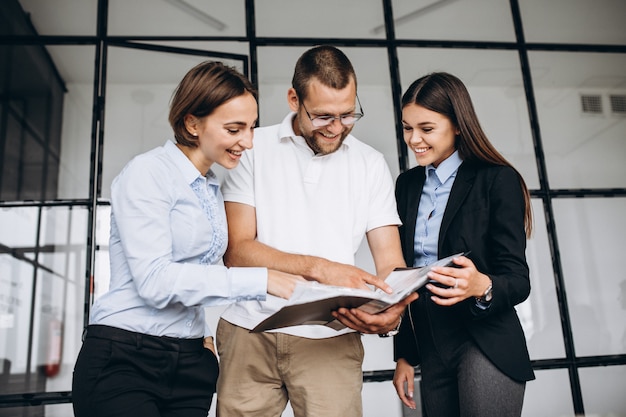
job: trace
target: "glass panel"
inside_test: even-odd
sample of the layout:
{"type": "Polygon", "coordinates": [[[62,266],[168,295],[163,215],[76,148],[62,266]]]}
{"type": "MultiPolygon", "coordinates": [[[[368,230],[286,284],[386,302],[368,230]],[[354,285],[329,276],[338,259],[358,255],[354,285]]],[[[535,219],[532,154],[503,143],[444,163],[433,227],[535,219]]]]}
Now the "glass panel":
{"type": "Polygon", "coordinates": [[[316,38],[320,37],[329,38],[385,38],[385,31],[378,29],[384,22],[382,3],[378,1],[346,0],[339,1],[329,0],[319,0],[312,2],[296,2],[288,0],[256,0],[255,4],[256,24],[256,35],[264,37],[297,37],[304,38],[309,37],[316,38]]]}
{"type": "MultiPolygon", "coordinates": [[[[2,157],[0,168],[0,200],[7,201],[14,201],[19,199],[20,187],[20,173],[22,165],[21,152],[20,153],[22,140],[21,129],[21,124],[18,118],[13,113],[13,102],[7,106],[3,106],[3,110],[6,110],[6,119],[4,138],[3,148],[0,146],[0,154],[2,157]]],[[[0,136],[2,136],[2,131],[0,131],[0,136]]]]}
{"type": "Polygon", "coordinates": [[[612,366],[588,368],[583,368],[579,369],[581,387],[586,416],[626,416],[626,400],[624,397],[624,381],[626,381],[626,365],[619,366],[612,366]]]}
{"type": "Polygon", "coordinates": [[[2,109],[0,120],[6,121],[5,129],[0,129],[0,143],[3,148],[0,152],[0,200],[83,198],[88,197],[89,169],[89,159],[91,148],[91,137],[94,47],[81,46],[41,46],[17,46],[0,47],[0,55],[5,50],[12,58],[0,61],[0,72],[4,74],[1,87],[3,95],[12,99],[2,109]]]}
{"type": "Polygon", "coordinates": [[[600,44],[626,44],[626,33],[623,18],[626,14],[626,3],[622,0],[601,0],[591,1],[552,0],[547,2],[542,0],[526,0],[518,1],[524,26],[525,39],[529,42],[600,44]]]}
{"type": "Polygon", "coordinates": [[[37,237],[38,217],[39,209],[35,207],[18,207],[14,208],[4,208],[0,209],[0,229],[2,232],[0,235],[0,247],[4,253],[13,253],[17,259],[24,257],[28,260],[34,260],[34,247],[37,241],[37,237]]]}
{"type": "Polygon", "coordinates": [[[548,173],[550,188],[626,188],[626,166],[623,162],[626,154],[626,114],[623,109],[611,104],[609,96],[617,96],[626,101],[626,54],[549,52],[529,52],[537,108],[548,173]]]}
{"type": "MultiPolygon", "coordinates": [[[[0,255],[0,359],[2,362],[3,376],[0,380],[0,392],[7,394],[22,392],[37,391],[41,387],[37,378],[27,378],[29,351],[31,344],[29,335],[31,324],[31,305],[33,286],[33,273],[34,269],[32,264],[9,254],[4,253],[0,255]]],[[[6,213],[2,212],[0,217],[7,218],[6,213]]]]}
{"type": "Polygon", "coordinates": [[[72,371],[81,343],[84,291],[86,218],[87,210],[82,208],[55,207],[42,210],[40,246],[35,235],[37,208],[3,209],[0,213],[0,222],[3,232],[2,253],[0,260],[0,340],[0,359],[6,359],[10,375],[0,383],[2,393],[70,390],[72,371]],[[31,234],[27,232],[26,224],[31,225],[31,234]],[[22,239],[7,239],[14,236],[21,236],[22,239]],[[34,305],[31,318],[31,305],[34,299],[34,305]],[[30,241],[23,239],[31,235],[30,241]]]}
{"type": "Polygon", "coordinates": [[[626,353],[626,330],[624,326],[626,307],[626,278],[622,269],[616,269],[616,262],[620,262],[623,256],[624,240],[626,233],[626,198],[585,198],[583,199],[558,199],[554,201],[555,221],[560,250],[576,352],[577,356],[622,354],[626,353]]]}
{"type": "Polygon", "coordinates": [[[61,112],[64,90],[64,82],[59,76],[44,47],[37,46],[12,45],[0,47],[0,55],[5,55],[10,58],[2,61],[2,94],[7,105],[3,107],[2,120],[6,122],[6,130],[0,131],[1,162],[7,161],[6,167],[0,162],[0,174],[2,186],[0,193],[0,199],[8,200],[57,198],[56,184],[44,180],[56,177],[59,166],[59,139],[61,127],[61,112]],[[50,189],[45,188],[49,183],[50,189]]]}
{"type": "Polygon", "coordinates": [[[60,136],[60,150],[58,154],[58,198],[62,199],[79,198],[88,198],[89,192],[91,141],[91,135],[93,116],[94,64],[95,48],[91,46],[46,46],[58,72],[64,78],[65,92],[62,107],[58,110],[62,111],[62,128],[60,136]]]}
{"type": "MultiPolygon", "coordinates": [[[[95,256],[93,292],[93,301],[101,295],[105,293],[109,289],[110,277],[109,248],[110,224],[110,206],[98,206],[97,210],[96,229],[96,237],[97,247],[95,256]]],[[[211,327],[214,329],[217,327],[211,327]]]]}
{"type": "MultiPolygon", "coordinates": [[[[399,417],[403,416],[402,409],[402,404],[397,395],[391,380],[390,381],[374,382],[364,383],[362,392],[363,406],[363,417],[378,417],[382,416],[389,417],[399,417]]],[[[418,386],[416,380],[416,387],[418,386]]]]}
{"type": "MultiPolygon", "coordinates": [[[[472,98],[473,103],[483,128],[493,144],[522,174],[529,188],[538,188],[539,184],[526,100],[517,53],[512,51],[461,50],[439,49],[398,48],[398,54],[403,92],[418,78],[431,72],[440,71],[448,72],[460,78],[466,86],[472,98]]],[[[415,165],[415,158],[409,157],[411,166],[415,165]]]]}
{"type": "MultiPolygon", "coordinates": [[[[164,144],[166,140],[174,139],[168,120],[169,103],[175,88],[187,71],[199,63],[205,61],[207,57],[157,52],[123,48],[110,48],[108,55],[108,68],[105,131],[103,157],[102,188],[102,197],[110,198],[110,184],[126,163],[134,156],[164,144]]],[[[218,59],[227,65],[234,66],[242,73],[242,61],[218,59]]]]}
{"type": "Polygon", "coordinates": [[[71,403],[67,404],[54,404],[45,406],[45,417],[65,417],[74,415],[73,408],[71,403]]]}
{"type": "Polygon", "coordinates": [[[474,0],[470,1],[442,0],[418,0],[414,1],[398,0],[392,0],[395,25],[395,34],[397,39],[430,39],[472,41],[486,41],[511,42],[516,40],[508,1],[498,0],[474,0]]]}
{"type": "Polygon", "coordinates": [[[3,253],[0,257],[0,338],[0,359],[5,359],[9,372],[8,378],[2,379],[0,391],[4,393],[19,392],[66,391],[71,389],[72,372],[81,343],[84,291],[86,218],[87,210],[82,208],[55,207],[42,210],[40,245],[36,245],[37,208],[25,208],[7,209],[0,211],[0,227],[3,231],[2,241],[3,253]],[[32,299],[34,301],[34,317],[30,315],[32,299]]]}
{"type": "Polygon", "coordinates": [[[150,0],[109,0],[108,35],[149,36],[245,36],[246,32],[245,17],[245,5],[243,0],[231,0],[227,1],[219,0],[165,0],[157,2],[150,0]]]}
{"type": "Polygon", "coordinates": [[[551,257],[544,213],[541,200],[533,199],[534,230],[532,238],[528,242],[526,254],[530,270],[531,290],[529,298],[523,303],[516,307],[527,339],[530,356],[533,360],[564,357],[565,353],[562,330],[554,280],[551,257]]]}
{"type": "Polygon", "coordinates": [[[19,0],[24,12],[29,14],[32,22],[38,34],[43,35],[95,35],[97,26],[97,0],[19,0]],[[68,19],[68,13],[72,14],[68,19]]]}
{"type": "Polygon", "coordinates": [[[567,370],[561,369],[556,370],[545,370],[535,371],[536,379],[527,383],[526,388],[522,417],[574,417],[574,413],[569,379],[567,370]]]}
{"type": "MultiPolygon", "coordinates": [[[[358,93],[365,116],[354,126],[353,135],[383,153],[395,179],[399,172],[394,117],[386,48],[341,48],[351,61],[358,79],[358,93]]],[[[300,55],[310,47],[263,47],[258,49],[258,60],[260,107],[260,125],[265,126],[280,123],[288,113],[287,92],[291,85],[295,64],[300,55]],[[276,66],[277,62],[284,63],[276,66]]]]}
{"type": "Polygon", "coordinates": [[[393,338],[381,338],[376,335],[363,335],[362,340],[365,351],[365,355],[363,365],[363,370],[366,371],[389,370],[394,370],[396,365],[393,359],[393,338]]]}

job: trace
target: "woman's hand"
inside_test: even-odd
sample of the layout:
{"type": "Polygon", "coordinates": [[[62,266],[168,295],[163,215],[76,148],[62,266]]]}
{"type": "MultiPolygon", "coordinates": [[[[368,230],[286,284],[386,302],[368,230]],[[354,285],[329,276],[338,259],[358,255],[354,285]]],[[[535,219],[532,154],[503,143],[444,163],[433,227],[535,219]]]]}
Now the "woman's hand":
{"type": "Polygon", "coordinates": [[[397,362],[393,380],[393,384],[399,397],[404,405],[412,409],[416,409],[416,403],[414,399],[414,368],[406,360],[401,358],[397,362]]]}
{"type": "Polygon", "coordinates": [[[214,353],[213,354],[217,356],[214,344],[213,338],[212,336],[208,336],[203,339],[203,346],[206,350],[207,349],[214,353]]]}
{"type": "Polygon", "coordinates": [[[307,281],[302,276],[290,274],[275,270],[270,269],[268,272],[268,277],[267,292],[272,295],[286,299],[290,298],[294,290],[297,283],[307,281]]]}
{"type": "Polygon", "coordinates": [[[433,294],[431,298],[434,303],[444,306],[448,306],[456,304],[470,297],[481,297],[485,292],[491,283],[491,279],[486,275],[478,271],[472,261],[463,255],[453,259],[454,264],[458,265],[458,268],[452,267],[433,267],[428,274],[429,278],[436,281],[444,286],[444,288],[438,286],[431,283],[427,284],[426,288],[433,294]]]}

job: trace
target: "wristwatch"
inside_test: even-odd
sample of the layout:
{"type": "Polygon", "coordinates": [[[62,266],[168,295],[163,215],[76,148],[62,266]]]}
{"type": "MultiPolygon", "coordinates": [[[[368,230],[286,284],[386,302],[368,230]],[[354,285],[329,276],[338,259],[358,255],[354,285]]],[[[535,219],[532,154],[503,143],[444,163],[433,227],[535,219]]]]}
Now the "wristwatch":
{"type": "Polygon", "coordinates": [[[400,320],[395,328],[391,330],[386,333],[380,334],[377,335],[382,338],[391,337],[397,335],[399,332],[400,327],[402,320],[402,316],[400,316],[400,320]]]}
{"type": "Polygon", "coordinates": [[[476,297],[476,301],[483,304],[489,304],[492,300],[493,296],[492,291],[492,284],[491,282],[481,297],[476,297]]]}

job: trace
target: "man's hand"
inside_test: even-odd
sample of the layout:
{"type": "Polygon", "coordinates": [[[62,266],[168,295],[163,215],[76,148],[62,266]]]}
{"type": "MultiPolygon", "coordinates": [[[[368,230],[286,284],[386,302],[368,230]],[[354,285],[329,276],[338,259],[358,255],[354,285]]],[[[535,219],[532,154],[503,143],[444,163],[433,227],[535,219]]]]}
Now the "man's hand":
{"type": "Polygon", "coordinates": [[[370,314],[356,308],[352,309],[341,308],[337,311],[332,313],[336,319],[346,326],[362,333],[371,334],[384,334],[395,328],[398,324],[406,306],[418,298],[418,294],[415,292],[404,299],[390,307],[384,311],[377,314],[370,314]]]}
{"type": "Polygon", "coordinates": [[[369,284],[382,290],[388,293],[392,292],[392,288],[381,279],[355,266],[326,260],[321,258],[317,258],[319,267],[315,272],[311,278],[324,284],[329,285],[339,286],[364,289],[372,289],[365,284],[369,284]]]}

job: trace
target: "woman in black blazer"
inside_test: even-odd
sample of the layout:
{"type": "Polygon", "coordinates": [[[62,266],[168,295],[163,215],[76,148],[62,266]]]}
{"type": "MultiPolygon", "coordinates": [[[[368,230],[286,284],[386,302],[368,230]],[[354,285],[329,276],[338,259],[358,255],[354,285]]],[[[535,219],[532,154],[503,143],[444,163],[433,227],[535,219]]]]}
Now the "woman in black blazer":
{"type": "Polygon", "coordinates": [[[430,273],[431,282],[418,299],[409,306],[394,341],[394,358],[397,362],[394,385],[403,403],[412,408],[417,407],[413,397],[414,366],[421,365],[421,393],[423,410],[428,417],[467,416],[520,416],[526,381],[534,379],[523,331],[514,307],[528,297],[530,290],[529,272],[525,257],[526,238],[531,234],[532,217],[529,192],[521,176],[491,144],[480,126],[468,92],[460,79],[446,73],[432,73],[415,81],[402,97],[404,140],[414,153],[419,166],[399,175],[396,185],[397,206],[402,222],[400,232],[405,262],[410,266],[422,266],[444,257],[462,252],[471,253],[454,259],[455,267],[439,267],[430,273]]]}

